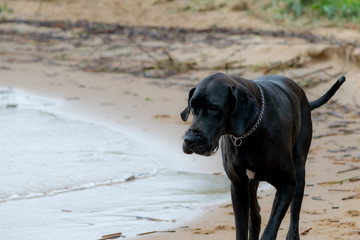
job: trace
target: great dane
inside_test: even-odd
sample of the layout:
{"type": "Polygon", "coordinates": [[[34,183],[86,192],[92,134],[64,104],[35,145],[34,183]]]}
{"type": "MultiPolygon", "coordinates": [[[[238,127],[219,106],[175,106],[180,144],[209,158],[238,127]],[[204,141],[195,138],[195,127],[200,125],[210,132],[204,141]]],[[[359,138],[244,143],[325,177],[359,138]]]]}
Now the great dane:
{"type": "Polygon", "coordinates": [[[341,86],[345,80],[344,75],[321,97],[315,101],[309,102],[303,90],[295,82],[284,76],[272,75],[262,76],[251,81],[243,78],[217,73],[203,79],[198,85],[189,92],[188,105],[181,113],[182,120],[187,121],[189,114],[193,115],[192,122],[184,137],[183,151],[188,154],[194,153],[206,156],[210,156],[218,150],[220,137],[224,169],[231,182],[231,195],[235,218],[236,234],[236,240],[259,239],[261,223],[260,208],[257,199],[257,190],[259,181],[266,181],[276,188],[276,195],[274,199],[269,221],[260,239],[276,239],[277,233],[282,220],[291,203],[291,214],[290,225],[287,236],[288,240],[299,239],[299,216],[304,192],[305,178],[305,164],[312,137],[312,130],[311,111],[327,102],[341,86]]]}

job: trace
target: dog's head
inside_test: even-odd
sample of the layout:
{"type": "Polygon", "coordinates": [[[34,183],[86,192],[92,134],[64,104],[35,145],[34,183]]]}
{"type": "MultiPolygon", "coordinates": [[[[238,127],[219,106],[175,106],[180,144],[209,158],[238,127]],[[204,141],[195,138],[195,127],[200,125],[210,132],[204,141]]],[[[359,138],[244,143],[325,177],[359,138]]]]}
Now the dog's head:
{"type": "Polygon", "coordinates": [[[221,73],[217,73],[204,79],[194,88],[189,91],[188,105],[181,113],[181,117],[183,121],[187,121],[189,114],[192,113],[193,119],[191,124],[184,137],[183,149],[184,153],[190,154],[195,153],[200,155],[209,156],[216,152],[219,146],[219,140],[221,136],[225,134],[242,135],[246,126],[256,118],[256,100],[254,96],[250,94],[249,90],[231,77],[221,73]]]}

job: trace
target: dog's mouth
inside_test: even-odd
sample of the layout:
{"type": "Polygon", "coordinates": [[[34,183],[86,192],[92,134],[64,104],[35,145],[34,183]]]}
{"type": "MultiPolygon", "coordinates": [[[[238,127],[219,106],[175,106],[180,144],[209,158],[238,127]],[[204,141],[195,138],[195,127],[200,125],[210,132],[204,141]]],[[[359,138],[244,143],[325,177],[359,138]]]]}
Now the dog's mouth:
{"type": "Polygon", "coordinates": [[[198,143],[195,143],[191,145],[184,142],[183,145],[183,152],[187,154],[191,154],[194,153],[200,155],[206,156],[210,156],[214,154],[218,151],[219,147],[219,143],[214,146],[213,147],[211,143],[203,144],[202,142],[198,143]]]}
{"type": "Polygon", "coordinates": [[[210,149],[205,149],[197,148],[191,149],[185,146],[185,144],[184,143],[183,148],[184,153],[188,154],[192,154],[195,153],[200,155],[207,156],[207,157],[212,155],[216,153],[219,148],[219,146],[218,144],[215,148],[208,150],[210,149]]]}

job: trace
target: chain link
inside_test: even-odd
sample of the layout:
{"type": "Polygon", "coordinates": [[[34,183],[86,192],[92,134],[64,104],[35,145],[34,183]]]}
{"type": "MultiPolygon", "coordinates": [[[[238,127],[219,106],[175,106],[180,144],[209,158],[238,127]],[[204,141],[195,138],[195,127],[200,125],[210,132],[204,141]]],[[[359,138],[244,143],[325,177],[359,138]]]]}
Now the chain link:
{"type": "Polygon", "coordinates": [[[260,124],[263,118],[265,109],[265,100],[262,88],[261,87],[261,86],[256,83],[256,84],[259,89],[261,96],[261,108],[258,120],[257,121],[251,129],[247,132],[241,136],[239,137],[231,136],[232,139],[235,146],[238,147],[242,144],[242,140],[252,134],[257,128],[260,124]]]}

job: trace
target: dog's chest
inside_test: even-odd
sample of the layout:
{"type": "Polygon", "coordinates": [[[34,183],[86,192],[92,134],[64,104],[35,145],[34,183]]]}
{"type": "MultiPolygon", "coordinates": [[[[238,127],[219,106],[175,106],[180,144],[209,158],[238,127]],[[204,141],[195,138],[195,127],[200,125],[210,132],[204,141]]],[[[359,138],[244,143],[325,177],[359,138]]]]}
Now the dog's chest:
{"type": "Polygon", "coordinates": [[[254,180],[255,178],[255,172],[252,171],[248,169],[246,169],[246,174],[249,179],[250,180],[254,180]]]}

